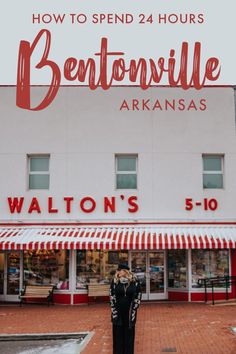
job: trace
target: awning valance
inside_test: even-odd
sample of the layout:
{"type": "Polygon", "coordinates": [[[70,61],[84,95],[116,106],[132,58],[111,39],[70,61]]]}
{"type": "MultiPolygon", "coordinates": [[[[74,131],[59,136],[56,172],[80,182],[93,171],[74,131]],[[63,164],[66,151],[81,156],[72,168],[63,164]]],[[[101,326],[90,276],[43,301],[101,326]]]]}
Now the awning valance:
{"type": "Polygon", "coordinates": [[[30,226],[0,227],[0,250],[13,250],[64,249],[95,249],[117,250],[121,249],[128,250],[148,250],[171,249],[213,249],[236,248],[236,225],[193,225],[148,225],[138,225],[111,225],[57,226],[30,226]]]}

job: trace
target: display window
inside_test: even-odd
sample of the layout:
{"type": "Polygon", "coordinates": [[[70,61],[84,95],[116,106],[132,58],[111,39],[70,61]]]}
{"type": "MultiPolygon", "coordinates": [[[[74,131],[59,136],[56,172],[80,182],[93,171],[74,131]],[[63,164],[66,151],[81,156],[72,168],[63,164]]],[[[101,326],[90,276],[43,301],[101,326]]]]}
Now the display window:
{"type": "Polygon", "coordinates": [[[47,284],[51,284],[55,285],[55,288],[59,290],[69,290],[69,250],[38,250],[36,251],[24,251],[24,283],[27,285],[47,284]]]}
{"type": "Polygon", "coordinates": [[[187,288],[187,251],[185,250],[169,250],[168,253],[168,287],[171,288],[187,288]]]}
{"type": "Polygon", "coordinates": [[[195,288],[199,287],[198,284],[198,279],[205,278],[222,276],[229,275],[229,250],[192,250],[192,287],[195,288]]]}
{"type": "Polygon", "coordinates": [[[99,251],[91,250],[86,251],[84,250],[78,250],[76,254],[76,258],[77,262],[76,267],[76,289],[87,289],[87,284],[92,283],[109,284],[114,275],[117,268],[117,263],[123,263],[128,264],[128,251],[119,251],[121,252],[113,251],[109,251],[97,250],[99,251]]]}
{"type": "Polygon", "coordinates": [[[7,266],[8,264],[7,271],[7,294],[10,295],[17,295],[19,294],[20,280],[20,252],[18,251],[15,252],[13,251],[7,253],[7,266]]]}

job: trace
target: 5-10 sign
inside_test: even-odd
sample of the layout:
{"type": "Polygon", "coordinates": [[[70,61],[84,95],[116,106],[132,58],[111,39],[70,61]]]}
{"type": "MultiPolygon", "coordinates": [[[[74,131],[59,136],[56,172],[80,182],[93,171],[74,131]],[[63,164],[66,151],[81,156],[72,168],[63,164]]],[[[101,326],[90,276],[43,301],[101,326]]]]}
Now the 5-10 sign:
{"type": "Polygon", "coordinates": [[[186,198],[185,201],[185,210],[189,211],[193,210],[194,207],[201,207],[206,211],[214,211],[218,208],[218,204],[217,200],[213,198],[209,199],[208,198],[204,198],[203,201],[196,201],[196,202],[191,198],[186,198]]]}

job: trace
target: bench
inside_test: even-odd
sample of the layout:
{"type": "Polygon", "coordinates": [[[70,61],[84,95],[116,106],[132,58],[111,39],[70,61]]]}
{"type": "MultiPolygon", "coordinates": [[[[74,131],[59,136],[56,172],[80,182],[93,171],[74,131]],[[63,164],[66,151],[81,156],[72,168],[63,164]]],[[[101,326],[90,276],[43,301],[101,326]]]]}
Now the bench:
{"type": "Polygon", "coordinates": [[[88,297],[95,297],[93,298],[102,297],[107,297],[109,296],[110,286],[109,284],[95,284],[93,283],[88,285],[88,297]]]}
{"type": "Polygon", "coordinates": [[[52,285],[26,285],[24,289],[25,290],[22,290],[19,296],[20,301],[20,305],[21,307],[24,301],[25,303],[28,298],[30,301],[31,302],[38,302],[40,300],[47,300],[48,307],[51,302],[53,305],[53,292],[54,286],[52,285]],[[34,300],[38,300],[38,301],[34,301],[34,300]]]}

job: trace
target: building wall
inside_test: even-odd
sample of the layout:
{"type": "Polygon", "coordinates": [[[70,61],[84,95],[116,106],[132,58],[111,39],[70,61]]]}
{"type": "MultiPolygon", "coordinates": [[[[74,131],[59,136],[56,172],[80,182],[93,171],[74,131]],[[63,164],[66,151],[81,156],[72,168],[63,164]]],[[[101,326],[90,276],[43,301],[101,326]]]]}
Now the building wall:
{"type": "MultiPolygon", "coordinates": [[[[236,189],[235,185],[236,165],[235,115],[234,108],[234,92],[232,88],[205,88],[199,91],[168,88],[153,88],[143,92],[140,88],[122,87],[112,88],[106,92],[100,89],[92,91],[84,87],[61,87],[57,97],[47,109],[37,112],[22,110],[16,107],[15,102],[16,89],[12,87],[0,87],[0,112],[2,128],[0,132],[0,208],[1,220],[41,221],[46,220],[201,220],[235,220],[235,211],[236,189]],[[27,185],[27,154],[50,153],[50,191],[29,191],[27,185]],[[138,190],[115,190],[115,160],[113,156],[117,153],[138,153],[138,190]],[[132,99],[149,99],[153,105],[157,98],[164,107],[164,99],[183,99],[189,104],[192,99],[198,107],[200,99],[206,99],[206,111],[192,109],[183,111],[162,110],[128,111],[119,109],[124,99],[131,105],[132,99]],[[225,154],[224,174],[226,187],[222,190],[202,190],[202,153],[214,153],[225,154]],[[200,207],[196,207],[191,211],[185,211],[185,198],[192,198],[196,201],[201,201],[205,198],[217,198],[219,205],[216,211],[205,211],[200,207]],[[10,214],[7,202],[9,196],[26,197],[21,214],[10,214]],[[97,209],[92,213],[83,213],[79,207],[79,201],[85,196],[91,196],[97,201],[97,209]],[[103,196],[117,196],[116,213],[103,213],[103,196]],[[135,213],[128,213],[127,208],[127,197],[134,194],[138,197],[139,211],[135,213]],[[41,214],[26,212],[33,197],[38,197],[41,208],[41,214]],[[73,196],[75,200],[70,215],[65,212],[64,196],[73,196]],[[47,212],[47,196],[52,196],[54,205],[59,211],[53,214],[47,212]],[[119,197],[124,194],[124,201],[119,197]]],[[[47,87],[32,88],[32,99],[39,102],[47,87]]]]}

